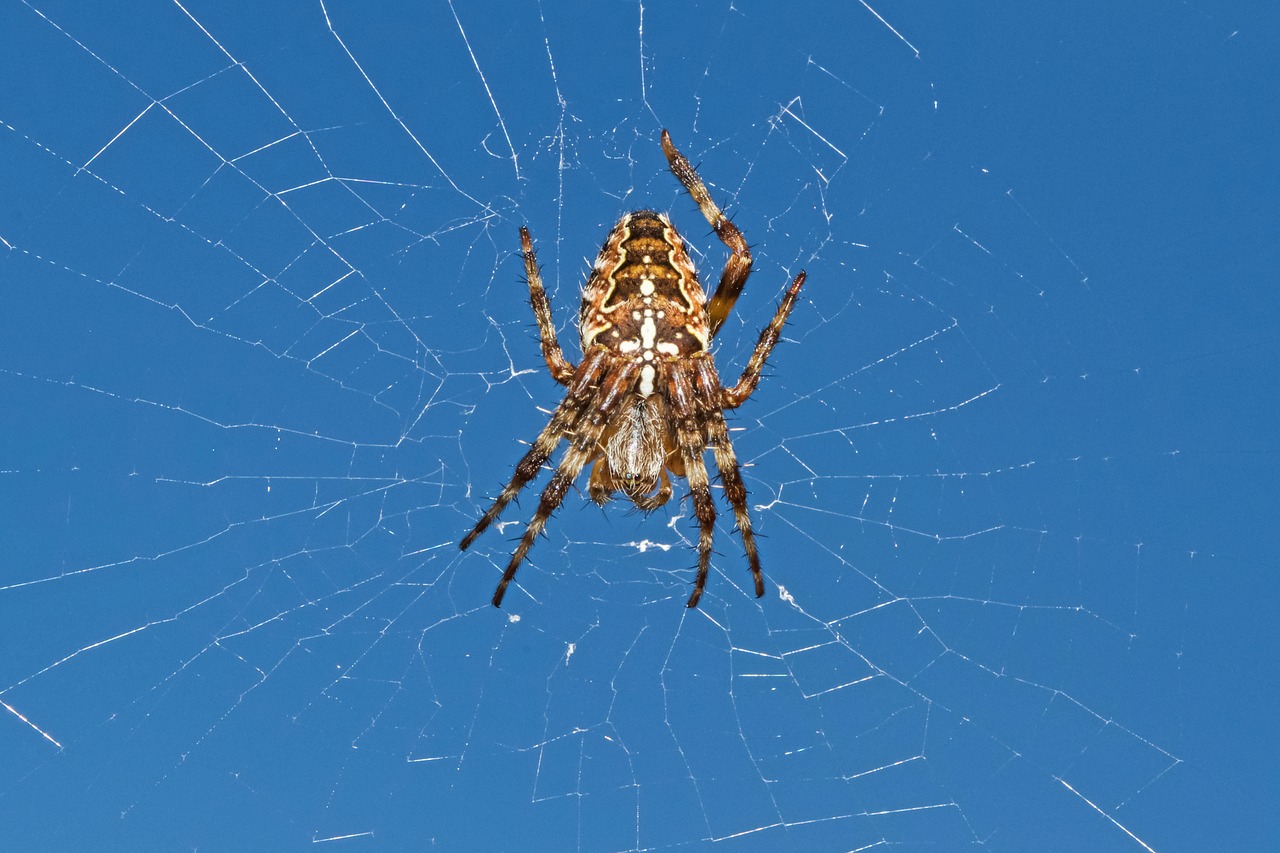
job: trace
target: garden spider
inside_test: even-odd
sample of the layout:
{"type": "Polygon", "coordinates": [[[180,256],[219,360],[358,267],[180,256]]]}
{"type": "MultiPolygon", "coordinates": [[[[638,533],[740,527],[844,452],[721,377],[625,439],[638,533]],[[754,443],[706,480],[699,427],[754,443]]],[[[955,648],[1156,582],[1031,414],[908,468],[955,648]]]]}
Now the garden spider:
{"type": "Polygon", "coordinates": [[[716,513],[703,454],[711,449],[742,539],[758,598],[764,595],[764,584],[747,504],[747,495],[722,411],[745,403],[757,386],[762,370],[798,298],[806,273],[799,271],[760,338],[736,386],[722,386],[709,347],[743,289],[753,262],[742,233],[723,215],[690,162],[677,150],[665,128],[660,139],[672,173],[687,189],[722,242],[732,251],[709,303],[681,237],[665,215],[644,209],[623,216],[608,235],[584,289],[580,311],[581,365],[570,364],[560,348],[528,228],[520,228],[524,262],[544,358],[554,380],[567,387],[566,395],[517,467],[510,482],[459,546],[465,551],[542,468],[563,438],[570,442],[492,597],[497,607],[527,553],[585,465],[592,463],[588,489],[591,499],[602,506],[618,489],[643,512],[659,508],[672,497],[671,475],[687,479],[700,531],[697,578],[686,607],[697,607],[709,570],[716,513]]]}

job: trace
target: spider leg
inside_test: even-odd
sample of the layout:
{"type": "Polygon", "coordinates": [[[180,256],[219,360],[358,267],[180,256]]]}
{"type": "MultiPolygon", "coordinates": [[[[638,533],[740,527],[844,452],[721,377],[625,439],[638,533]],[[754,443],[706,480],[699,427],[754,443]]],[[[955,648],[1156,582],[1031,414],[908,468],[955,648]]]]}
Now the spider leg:
{"type": "Polygon", "coordinates": [[[732,251],[722,272],[720,281],[708,305],[709,333],[713,338],[727,318],[745,285],[752,267],[752,256],[742,233],[724,214],[711,198],[703,182],[685,156],[676,149],[667,130],[663,129],[661,136],[662,146],[672,172],[688,191],[721,241],[732,251]]]}
{"type": "MultiPolygon", "coordinates": [[[[612,414],[629,393],[639,366],[629,362],[607,375],[593,401],[594,407],[588,416],[576,426],[570,446],[541,495],[537,510],[527,526],[493,595],[492,602],[495,607],[500,607],[507,588],[525,557],[553,512],[560,506],[569,488],[587,463],[599,453],[600,439],[612,414]]],[[[607,356],[608,350],[600,350],[602,357],[607,356]]]]}
{"type": "Polygon", "coordinates": [[[756,597],[764,596],[764,586],[759,557],[747,504],[747,494],[734,449],[729,438],[727,425],[721,410],[714,409],[709,412],[707,430],[717,467],[720,472],[726,499],[733,508],[735,519],[753,577],[756,597]]]}
{"type": "Polygon", "coordinates": [[[557,409],[550,421],[521,460],[517,464],[512,478],[494,502],[473,528],[460,542],[460,549],[465,551],[500,515],[510,502],[539,472],[559,444],[566,429],[578,415],[581,406],[579,402],[566,398],[557,409]]]}
{"type": "Polygon", "coordinates": [[[585,361],[577,373],[568,393],[554,412],[550,421],[515,468],[512,479],[471,531],[460,541],[460,549],[465,551],[499,516],[512,499],[536,476],[554,451],[563,436],[578,420],[605,366],[605,354],[597,353],[585,361]]]}
{"type": "Polygon", "coordinates": [[[799,293],[806,277],[805,271],[801,271],[794,279],[778,308],[773,318],[763,331],[743,373],[737,384],[731,389],[724,389],[720,396],[721,408],[730,409],[737,408],[751,396],[758,384],[761,372],[772,350],[777,343],[790,313],[796,304],[799,293]]]}
{"type": "Polygon", "coordinates": [[[507,588],[534,542],[551,515],[561,504],[570,486],[592,456],[592,451],[577,446],[577,441],[566,453],[552,478],[542,492],[537,510],[527,526],[519,544],[513,554],[492,598],[493,606],[500,607],[507,588]]]}
{"type": "Polygon", "coordinates": [[[567,361],[559,344],[551,311],[550,303],[543,287],[530,233],[527,227],[521,226],[520,232],[526,275],[530,291],[530,299],[540,333],[541,349],[550,373],[559,384],[567,385],[577,370],[576,366],[567,361]]]}
{"type": "Polygon", "coordinates": [[[699,424],[700,409],[694,397],[693,384],[684,365],[674,365],[671,373],[670,392],[676,423],[676,435],[681,459],[690,489],[694,512],[699,524],[698,567],[694,590],[685,605],[689,608],[697,607],[704,590],[709,570],[716,514],[707,471],[703,458],[706,447],[705,435],[699,424]]]}

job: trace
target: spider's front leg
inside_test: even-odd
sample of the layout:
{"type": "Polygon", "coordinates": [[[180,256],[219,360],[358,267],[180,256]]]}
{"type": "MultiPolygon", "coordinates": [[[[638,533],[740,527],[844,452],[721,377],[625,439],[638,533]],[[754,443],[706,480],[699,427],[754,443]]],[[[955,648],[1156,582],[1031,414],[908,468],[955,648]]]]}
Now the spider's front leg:
{"type": "Polygon", "coordinates": [[[465,551],[500,515],[505,508],[526,485],[535,478],[566,434],[577,424],[587,404],[595,395],[598,383],[603,379],[607,369],[607,352],[599,351],[589,355],[582,363],[565,397],[554,412],[549,422],[517,465],[510,481],[470,532],[460,541],[460,549],[465,551]]]}
{"type": "Polygon", "coordinates": [[[670,375],[669,390],[676,440],[685,477],[689,487],[695,516],[699,525],[698,563],[695,587],[686,604],[688,608],[696,608],[704,591],[709,571],[714,535],[716,512],[707,470],[703,458],[706,447],[706,433],[700,418],[700,408],[695,398],[693,381],[684,365],[676,365],[670,375]]]}
{"type": "Polygon", "coordinates": [[[720,383],[710,359],[697,359],[693,368],[696,393],[705,427],[705,432],[721,477],[725,498],[732,508],[753,578],[756,597],[764,596],[764,584],[758,551],[747,501],[748,496],[723,413],[719,407],[720,383]]]}
{"type": "Polygon", "coordinates": [[[539,330],[542,352],[550,372],[555,380],[561,384],[568,385],[576,370],[576,366],[567,361],[559,344],[551,311],[550,303],[543,287],[530,233],[527,227],[521,226],[520,231],[523,255],[530,294],[530,299],[539,330]]]}
{"type": "MultiPolygon", "coordinates": [[[[599,441],[614,411],[625,401],[640,366],[634,363],[625,363],[608,373],[602,380],[598,391],[592,398],[593,411],[583,416],[575,426],[569,447],[540,497],[538,508],[528,524],[492,597],[493,606],[500,607],[506,591],[521,564],[551,515],[561,504],[568,490],[584,466],[598,454],[599,441]]],[[[600,358],[604,358],[605,351],[600,350],[600,358]]]]}

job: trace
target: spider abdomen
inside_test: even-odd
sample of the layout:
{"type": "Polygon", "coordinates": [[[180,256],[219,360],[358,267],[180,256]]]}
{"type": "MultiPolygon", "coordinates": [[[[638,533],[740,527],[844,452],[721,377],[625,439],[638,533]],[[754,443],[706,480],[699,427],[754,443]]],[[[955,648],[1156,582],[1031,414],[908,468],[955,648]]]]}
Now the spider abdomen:
{"type": "MultiPolygon", "coordinates": [[[[682,239],[665,215],[649,211],[638,211],[625,216],[614,226],[599,254],[584,290],[581,312],[581,340],[584,353],[595,344],[603,345],[621,357],[650,365],[707,350],[709,340],[706,299],[682,239]]],[[[654,370],[643,370],[640,384],[642,396],[648,397],[653,391],[654,370]]]]}

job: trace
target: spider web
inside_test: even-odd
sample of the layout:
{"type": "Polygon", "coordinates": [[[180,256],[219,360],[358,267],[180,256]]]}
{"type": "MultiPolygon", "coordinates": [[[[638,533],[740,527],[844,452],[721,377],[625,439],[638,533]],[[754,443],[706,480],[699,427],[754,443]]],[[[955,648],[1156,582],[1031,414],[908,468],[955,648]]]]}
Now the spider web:
{"type": "MultiPolygon", "coordinates": [[[[779,9],[766,4],[548,4],[160,3],[105,7],[19,1],[0,8],[6,87],[0,99],[4,448],[0,815],[15,847],[287,849],[311,842],[470,849],[657,850],[717,842],[726,849],[1200,849],[1207,839],[1260,839],[1210,773],[1186,760],[1212,750],[1244,780],[1252,766],[1189,698],[1224,668],[1204,636],[1236,615],[1198,610],[1206,578],[1226,571],[1214,522],[1181,502],[1213,469],[1172,426],[1168,379],[1134,340],[1092,212],[1071,193],[1088,178],[1053,141],[1062,113],[1084,122],[1113,77],[1060,80],[1072,49],[1116,67],[1151,21],[1134,16],[1080,37],[1074,9],[1059,21],[995,19],[973,8],[927,19],[894,7],[779,9]],[[697,535],[686,499],[647,517],[615,504],[602,513],[572,491],[497,612],[487,602],[540,484],[465,556],[456,547],[560,397],[542,365],[516,253],[518,224],[531,227],[567,351],[586,263],[622,211],[668,209],[712,282],[726,254],[666,169],[656,138],[665,125],[754,246],[756,270],[715,351],[725,380],[735,378],[792,274],[804,267],[810,280],[758,393],[731,421],[760,533],[768,595],[757,602],[727,511],[702,608],[685,610],[697,535]],[[1029,75],[1009,118],[993,114],[1016,76],[1029,75]],[[1026,93],[1075,93],[1059,113],[1026,93]]],[[[1199,73],[1222,68],[1236,26],[1159,6],[1160,39],[1199,73]]]]}

